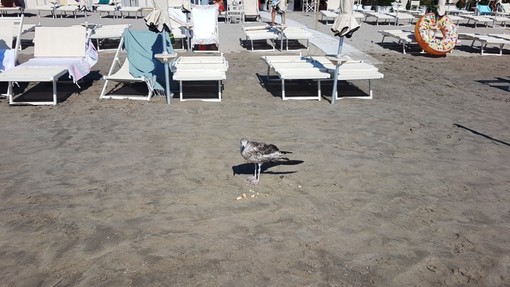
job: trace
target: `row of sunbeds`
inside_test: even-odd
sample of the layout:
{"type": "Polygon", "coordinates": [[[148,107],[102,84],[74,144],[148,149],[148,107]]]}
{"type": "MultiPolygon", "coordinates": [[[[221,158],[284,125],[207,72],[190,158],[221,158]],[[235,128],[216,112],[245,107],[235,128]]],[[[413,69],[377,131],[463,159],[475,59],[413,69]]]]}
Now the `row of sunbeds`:
{"type": "MultiPolygon", "coordinates": [[[[98,54],[91,44],[91,31],[82,25],[66,27],[36,27],[34,39],[34,57],[25,62],[0,73],[0,82],[8,82],[7,98],[10,104],[41,105],[56,105],[58,101],[57,92],[57,82],[63,76],[68,74],[70,79],[76,84],[87,75],[98,60],[98,54]],[[13,85],[18,82],[51,82],[53,87],[51,100],[41,101],[35,101],[25,100],[14,93],[13,85]]],[[[154,93],[156,73],[136,73],[131,70],[142,71],[148,67],[150,71],[154,71],[155,58],[161,57],[161,53],[130,57],[128,50],[127,56],[123,52],[124,46],[127,51],[132,44],[125,44],[126,33],[135,35],[134,31],[127,29],[123,33],[111,67],[107,74],[103,77],[105,81],[100,97],[101,99],[116,98],[122,98],[150,100],[154,93]],[[141,82],[147,84],[148,95],[132,96],[116,94],[117,88],[109,90],[107,85],[112,82],[129,83],[141,82]]],[[[169,65],[173,74],[172,79],[179,82],[179,96],[182,101],[188,100],[221,101],[222,97],[223,84],[228,70],[228,63],[223,54],[211,56],[184,56],[176,57],[169,65]],[[217,97],[189,98],[183,92],[183,82],[210,82],[217,82],[218,92],[217,97]]],[[[281,80],[282,90],[282,100],[294,99],[288,96],[285,90],[285,82],[289,80],[310,81],[316,81],[319,88],[318,96],[310,98],[320,100],[320,81],[330,79],[335,66],[324,57],[280,56],[263,56],[263,60],[267,63],[269,69],[273,69],[281,80]]],[[[341,66],[338,80],[366,80],[379,79],[383,77],[376,67],[359,61],[348,61],[341,66]]],[[[138,37],[147,37],[147,39],[132,41],[138,45],[148,45],[152,47],[162,47],[147,40],[148,38],[155,39],[155,32],[143,31],[138,37]]],[[[9,48],[17,53],[20,40],[18,35],[15,45],[9,48]]],[[[148,51],[156,53],[153,49],[140,49],[134,48],[133,51],[148,51]]],[[[369,94],[368,98],[372,98],[372,90],[369,86],[369,94]]],[[[5,18],[5,23],[13,18],[5,18]]],[[[306,98],[296,97],[295,99],[308,99],[306,98]]],[[[14,29],[13,25],[10,31],[14,29]]]]}
{"type": "MultiPolygon", "coordinates": [[[[492,33],[487,34],[469,33],[459,33],[459,41],[471,41],[470,47],[475,47],[475,43],[479,49],[481,55],[502,55],[505,45],[510,46],[510,34],[492,33]],[[497,53],[487,53],[486,51],[488,46],[495,46],[500,51],[497,53]]],[[[385,39],[389,38],[394,39],[395,42],[402,47],[402,53],[406,55],[406,48],[408,48],[410,44],[417,44],[416,37],[415,39],[414,31],[408,30],[393,29],[391,30],[380,30],[378,31],[383,37],[381,42],[384,43],[385,39]]]]}

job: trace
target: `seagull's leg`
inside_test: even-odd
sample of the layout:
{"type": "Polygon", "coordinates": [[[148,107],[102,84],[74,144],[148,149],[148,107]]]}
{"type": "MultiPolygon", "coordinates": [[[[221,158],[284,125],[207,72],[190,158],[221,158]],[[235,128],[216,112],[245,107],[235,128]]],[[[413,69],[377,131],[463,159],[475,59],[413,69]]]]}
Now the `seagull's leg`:
{"type": "Polygon", "coordinates": [[[251,184],[255,185],[259,183],[260,177],[261,168],[262,164],[260,163],[256,164],[257,168],[258,166],[258,172],[256,168],[256,173],[255,177],[251,180],[250,181],[251,184]]]}
{"type": "Polygon", "coordinates": [[[257,167],[258,167],[257,163],[254,163],[255,167],[254,168],[254,175],[252,176],[250,176],[246,179],[251,183],[255,180],[257,179],[257,167]]]}

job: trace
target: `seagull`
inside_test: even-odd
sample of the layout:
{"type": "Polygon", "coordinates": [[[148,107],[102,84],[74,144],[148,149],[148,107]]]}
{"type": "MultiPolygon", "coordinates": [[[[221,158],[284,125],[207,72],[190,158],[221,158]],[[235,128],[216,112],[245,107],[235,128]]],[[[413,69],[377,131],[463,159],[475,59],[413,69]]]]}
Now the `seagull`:
{"type": "Polygon", "coordinates": [[[272,144],[268,144],[260,142],[251,142],[245,138],[240,139],[240,151],[241,155],[247,162],[255,164],[255,172],[253,176],[248,177],[248,182],[254,185],[258,184],[260,177],[261,168],[264,163],[282,160],[289,160],[284,154],[291,152],[280,151],[276,146],[272,144]]]}

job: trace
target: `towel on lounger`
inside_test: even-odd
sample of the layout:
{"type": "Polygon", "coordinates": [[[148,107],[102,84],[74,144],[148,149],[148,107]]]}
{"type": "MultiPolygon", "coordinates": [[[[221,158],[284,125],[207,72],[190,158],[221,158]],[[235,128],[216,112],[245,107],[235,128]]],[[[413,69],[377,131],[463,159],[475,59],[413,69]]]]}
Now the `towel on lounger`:
{"type": "MultiPolygon", "coordinates": [[[[135,77],[144,77],[150,81],[153,88],[157,90],[164,90],[165,81],[164,72],[165,65],[154,57],[155,55],[163,52],[163,39],[162,34],[144,30],[132,30],[126,29],[124,32],[124,46],[127,52],[127,56],[130,64],[129,69],[130,74],[135,77]]],[[[173,49],[168,40],[167,42],[167,49],[168,53],[173,53],[173,49]]]]}

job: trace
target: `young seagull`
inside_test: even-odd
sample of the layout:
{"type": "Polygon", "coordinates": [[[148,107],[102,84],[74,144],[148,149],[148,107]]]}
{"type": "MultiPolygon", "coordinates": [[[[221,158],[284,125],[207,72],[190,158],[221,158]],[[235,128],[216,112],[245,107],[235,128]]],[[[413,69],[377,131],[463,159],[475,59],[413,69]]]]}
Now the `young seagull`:
{"type": "Polygon", "coordinates": [[[251,142],[245,138],[240,139],[240,151],[241,155],[247,162],[255,164],[255,171],[254,176],[247,177],[249,182],[254,185],[258,184],[260,177],[261,168],[264,163],[269,162],[281,160],[290,160],[283,154],[291,152],[283,152],[278,149],[275,145],[271,144],[262,143],[256,142],[251,142]]]}

